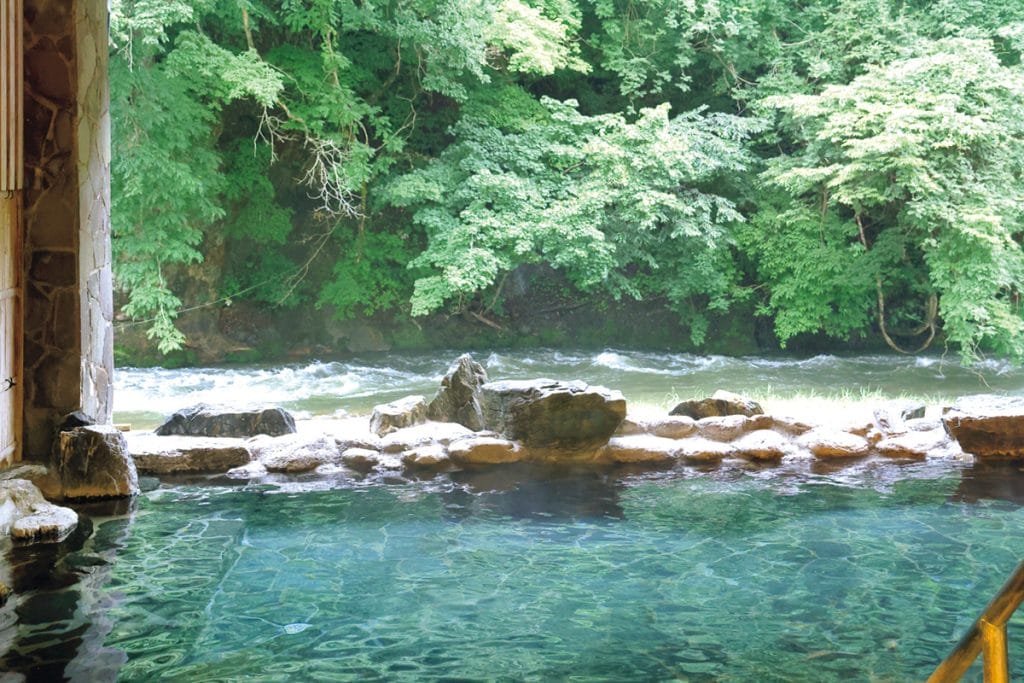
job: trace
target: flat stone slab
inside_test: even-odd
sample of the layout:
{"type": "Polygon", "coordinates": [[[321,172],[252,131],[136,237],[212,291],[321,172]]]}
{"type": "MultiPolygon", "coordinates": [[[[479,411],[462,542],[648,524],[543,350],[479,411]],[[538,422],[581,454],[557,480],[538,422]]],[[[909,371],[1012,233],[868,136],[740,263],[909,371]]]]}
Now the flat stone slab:
{"type": "Polygon", "coordinates": [[[951,445],[951,439],[942,428],[929,431],[910,431],[882,440],[875,445],[876,451],[881,455],[894,458],[917,459],[924,459],[932,453],[943,452],[951,445]]]}
{"type": "Polygon", "coordinates": [[[451,442],[474,435],[473,431],[458,423],[427,422],[422,424],[397,430],[384,437],[380,443],[380,450],[387,453],[398,453],[433,444],[448,446],[451,442]]]}
{"type": "Polygon", "coordinates": [[[697,423],[693,418],[682,416],[668,416],[662,417],[633,420],[628,418],[618,432],[623,436],[638,434],[646,434],[669,439],[680,439],[688,437],[696,433],[697,429],[697,423]]]}
{"type": "Polygon", "coordinates": [[[945,413],[942,418],[946,431],[958,441],[963,451],[981,457],[997,457],[1024,458],[1024,397],[1005,397],[993,395],[980,395],[957,399],[950,410],[945,413]]]}
{"type": "Polygon", "coordinates": [[[260,461],[269,472],[297,473],[311,471],[324,464],[337,464],[341,462],[342,449],[334,438],[324,435],[319,436],[302,434],[279,437],[256,437],[249,440],[246,444],[254,458],[260,461]]]}
{"type": "Polygon", "coordinates": [[[658,465],[671,464],[677,460],[680,449],[680,443],[674,439],[645,434],[612,437],[605,449],[605,455],[609,460],[619,463],[642,463],[658,465]]]}
{"type": "Polygon", "coordinates": [[[686,462],[697,463],[714,463],[726,458],[737,457],[737,450],[732,444],[712,440],[702,437],[692,437],[679,441],[678,457],[686,462]]]}
{"type": "Polygon", "coordinates": [[[72,510],[46,501],[39,489],[32,482],[22,479],[7,479],[0,482],[0,533],[9,534],[12,539],[21,542],[55,542],[65,539],[78,525],[78,515],[72,510]]]}
{"type": "Polygon", "coordinates": [[[401,453],[401,460],[402,464],[411,469],[434,469],[443,467],[449,464],[451,459],[447,450],[441,444],[432,444],[415,448],[401,453]]]}
{"type": "Polygon", "coordinates": [[[741,415],[730,415],[732,416],[702,418],[696,421],[697,432],[702,437],[718,441],[731,441],[745,434],[756,430],[769,429],[773,426],[773,419],[767,415],[758,415],[750,417],[741,415]]]}
{"type": "Polygon", "coordinates": [[[798,439],[798,444],[819,458],[843,458],[867,456],[870,452],[870,445],[865,438],[845,431],[825,428],[818,428],[807,432],[798,439]]]}
{"type": "Polygon", "coordinates": [[[476,436],[470,436],[453,442],[449,446],[448,451],[452,460],[461,464],[492,464],[518,462],[523,459],[524,453],[517,443],[509,440],[496,437],[476,436]]]}
{"type": "Polygon", "coordinates": [[[245,440],[240,438],[193,437],[179,436],[160,436],[144,433],[126,433],[128,447],[138,471],[144,474],[203,473],[220,473],[247,464],[253,459],[245,440]]]}

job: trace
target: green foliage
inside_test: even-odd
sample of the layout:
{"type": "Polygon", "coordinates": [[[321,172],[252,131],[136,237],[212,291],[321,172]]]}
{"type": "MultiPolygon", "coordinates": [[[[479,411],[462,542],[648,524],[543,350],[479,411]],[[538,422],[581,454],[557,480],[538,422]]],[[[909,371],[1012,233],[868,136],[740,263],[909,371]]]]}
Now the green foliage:
{"type": "Polygon", "coordinates": [[[131,71],[116,63],[111,70],[112,108],[119,144],[112,166],[113,230],[118,286],[130,293],[124,311],[127,315],[151,320],[149,335],[165,352],[179,347],[184,340],[173,323],[182,302],[172,293],[165,269],[172,264],[195,263],[203,258],[198,248],[203,234],[197,226],[219,220],[224,212],[217,198],[224,181],[218,172],[219,158],[208,146],[215,120],[209,111],[189,95],[184,83],[157,68],[131,71]],[[147,92],[144,98],[133,97],[138,92],[147,92]]]}
{"type": "Polygon", "coordinates": [[[182,272],[202,270],[217,299],[247,298],[269,307],[331,306],[339,317],[468,311],[486,319],[512,315],[506,279],[527,265],[555,269],[574,297],[659,300],[688,320],[694,341],[704,336],[709,313],[749,296],[784,342],[799,334],[823,333],[839,340],[881,332],[909,342],[917,330],[938,331],[969,362],[988,350],[1024,359],[1024,324],[1021,317],[1024,149],[1024,3],[1007,0],[311,0],[111,0],[111,75],[114,153],[112,224],[117,285],[125,298],[124,315],[148,323],[150,337],[166,352],[185,342],[174,323],[180,308],[212,303],[182,299],[182,272]]]}
{"type": "Polygon", "coordinates": [[[333,268],[332,275],[323,285],[317,304],[333,306],[336,317],[344,319],[360,315],[370,315],[380,310],[387,310],[398,306],[407,295],[410,278],[406,268],[412,257],[410,246],[404,236],[383,232],[365,232],[336,239],[339,256],[333,268]]]}
{"type": "MultiPolygon", "coordinates": [[[[741,220],[731,201],[704,188],[725,174],[743,172],[747,160],[741,145],[753,125],[739,118],[692,112],[670,119],[667,106],[641,111],[635,123],[615,114],[588,117],[579,113],[574,102],[544,101],[551,119],[518,132],[504,132],[484,122],[464,118],[453,131],[457,142],[431,165],[395,180],[386,193],[394,205],[414,207],[414,220],[428,233],[428,248],[411,263],[432,273],[417,280],[411,306],[414,316],[440,309],[453,299],[462,306],[507,273],[524,264],[546,263],[562,271],[572,284],[584,291],[601,290],[615,298],[662,296],[679,308],[698,300],[716,309],[726,306],[734,276],[727,249],[731,225],[741,220]]],[[[702,314],[693,310],[694,336],[701,336],[702,314]]]]}
{"type": "Polygon", "coordinates": [[[1020,189],[1024,155],[1024,72],[1002,66],[987,41],[957,38],[919,44],[915,55],[871,68],[847,85],[828,86],[820,95],[770,98],[769,104],[787,112],[800,127],[805,146],[799,154],[777,157],[764,175],[768,182],[812,206],[826,204],[859,227],[845,227],[846,240],[834,241],[835,248],[847,250],[858,241],[869,252],[865,268],[875,272],[884,290],[890,282],[906,279],[908,271],[921,270],[938,296],[948,338],[959,346],[965,360],[973,360],[984,347],[1024,358],[1024,323],[1018,305],[1024,265],[1020,241],[1024,203],[1020,189]]]}

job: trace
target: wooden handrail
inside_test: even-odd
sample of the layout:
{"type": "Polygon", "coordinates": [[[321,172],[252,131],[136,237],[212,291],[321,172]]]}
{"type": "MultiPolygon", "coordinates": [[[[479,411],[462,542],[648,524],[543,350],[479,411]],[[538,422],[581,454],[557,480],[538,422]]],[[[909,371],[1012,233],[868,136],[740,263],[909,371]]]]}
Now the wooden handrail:
{"type": "Polygon", "coordinates": [[[1022,562],[948,656],[927,679],[928,683],[954,683],[960,679],[973,663],[979,654],[983,653],[984,683],[1009,683],[1009,675],[1006,632],[1007,622],[1024,600],[1024,562],[1022,562]]]}

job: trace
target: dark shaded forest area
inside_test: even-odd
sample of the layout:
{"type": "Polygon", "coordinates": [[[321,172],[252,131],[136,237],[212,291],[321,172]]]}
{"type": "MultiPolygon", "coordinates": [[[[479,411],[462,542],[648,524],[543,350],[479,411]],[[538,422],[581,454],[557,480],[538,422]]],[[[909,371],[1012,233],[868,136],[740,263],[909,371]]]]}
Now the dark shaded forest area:
{"type": "MultiPolygon", "coordinates": [[[[1012,0],[112,0],[113,227],[121,332],[168,353],[191,344],[180,314],[190,310],[221,327],[247,320],[288,328],[273,343],[253,332],[254,354],[287,352],[282,336],[313,320],[385,320],[413,334],[384,345],[454,344],[468,332],[433,339],[422,329],[454,319],[476,327],[487,342],[527,335],[538,344],[566,341],[524,322],[527,311],[556,311],[645,328],[671,316],[681,345],[715,349],[716,328],[731,316],[760,319],[760,343],[778,347],[811,335],[841,346],[863,340],[905,351],[942,346],[969,363],[990,352],[1024,361],[1024,250],[1024,3],[1012,0]],[[625,324],[610,310],[644,310],[625,324]]],[[[598,343],[603,327],[587,328],[598,343]]]]}

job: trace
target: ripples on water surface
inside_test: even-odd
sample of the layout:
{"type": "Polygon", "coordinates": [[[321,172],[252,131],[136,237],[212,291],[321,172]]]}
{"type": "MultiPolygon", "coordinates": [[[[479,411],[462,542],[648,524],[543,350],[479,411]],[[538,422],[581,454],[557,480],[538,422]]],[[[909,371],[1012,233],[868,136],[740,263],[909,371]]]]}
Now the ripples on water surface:
{"type": "MultiPolygon", "coordinates": [[[[28,595],[19,610],[24,622],[2,667],[39,673],[33,680],[59,680],[61,669],[80,680],[267,681],[477,680],[920,681],[939,662],[1024,553],[1024,492],[1017,469],[965,470],[944,463],[899,467],[882,462],[828,477],[763,470],[633,475],[506,468],[383,486],[336,482],[335,489],[300,492],[271,488],[166,483],[142,497],[133,516],[102,522],[84,548],[57,562],[83,576],[81,584],[28,595]]],[[[1011,622],[1011,663],[1024,676],[1024,623],[1011,622]]]]}
{"type": "MultiPolygon", "coordinates": [[[[526,379],[530,378],[577,379],[622,390],[631,403],[665,405],[675,396],[685,398],[710,393],[719,388],[783,398],[804,395],[840,396],[867,393],[895,396],[911,394],[947,399],[958,395],[994,391],[1024,394],[1024,372],[1003,361],[990,360],[969,371],[952,359],[933,356],[911,357],[888,355],[860,356],[816,356],[808,359],[756,357],[738,358],[624,351],[580,352],[534,350],[527,352],[476,353],[492,379],[526,379]]],[[[150,427],[174,411],[198,401],[238,406],[276,402],[302,415],[330,415],[340,408],[354,414],[369,412],[373,405],[414,393],[432,395],[456,352],[436,352],[429,354],[391,353],[333,362],[313,362],[279,366],[228,366],[215,368],[155,369],[119,368],[116,375],[115,419],[150,427]]]]}
{"type": "MultiPolygon", "coordinates": [[[[873,462],[630,474],[622,470],[567,472],[515,466],[443,475],[428,481],[297,480],[281,486],[167,481],[137,500],[132,514],[98,519],[96,535],[59,548],[14,551],[19,599],[0,612],[0,668],[28,673],[29,680],[312,681],[470,680],[919,681],[943,658],[1024,553],[1024,482],[1018,465],[971,467],[948,462],[900,464],[873,462]]],[[[656,404],[721,388],[776,396],[853,394],[951,396],[993,390],[1024,395],[1024,374],[1001,363],[988,363],[977,374],[936,358],[818,356],[808,359],[727,358],[614,351],[579,353],[547,352],[479,354],[492,378],[576,378],[621,389],[632,402],[656,404]]],[[[196,401],[241,405],[275,402],[308,415],[367,411],[376,403],[411,393],[431,394],[455,352],[426,355],[390,354],[353,360],[268,367],[117,371],[116,419],[145,424],[196,401]]],[[[1024,623],[1019,616],[1010,629],[1012,667],[1024,677],[1024,623]]]]}

